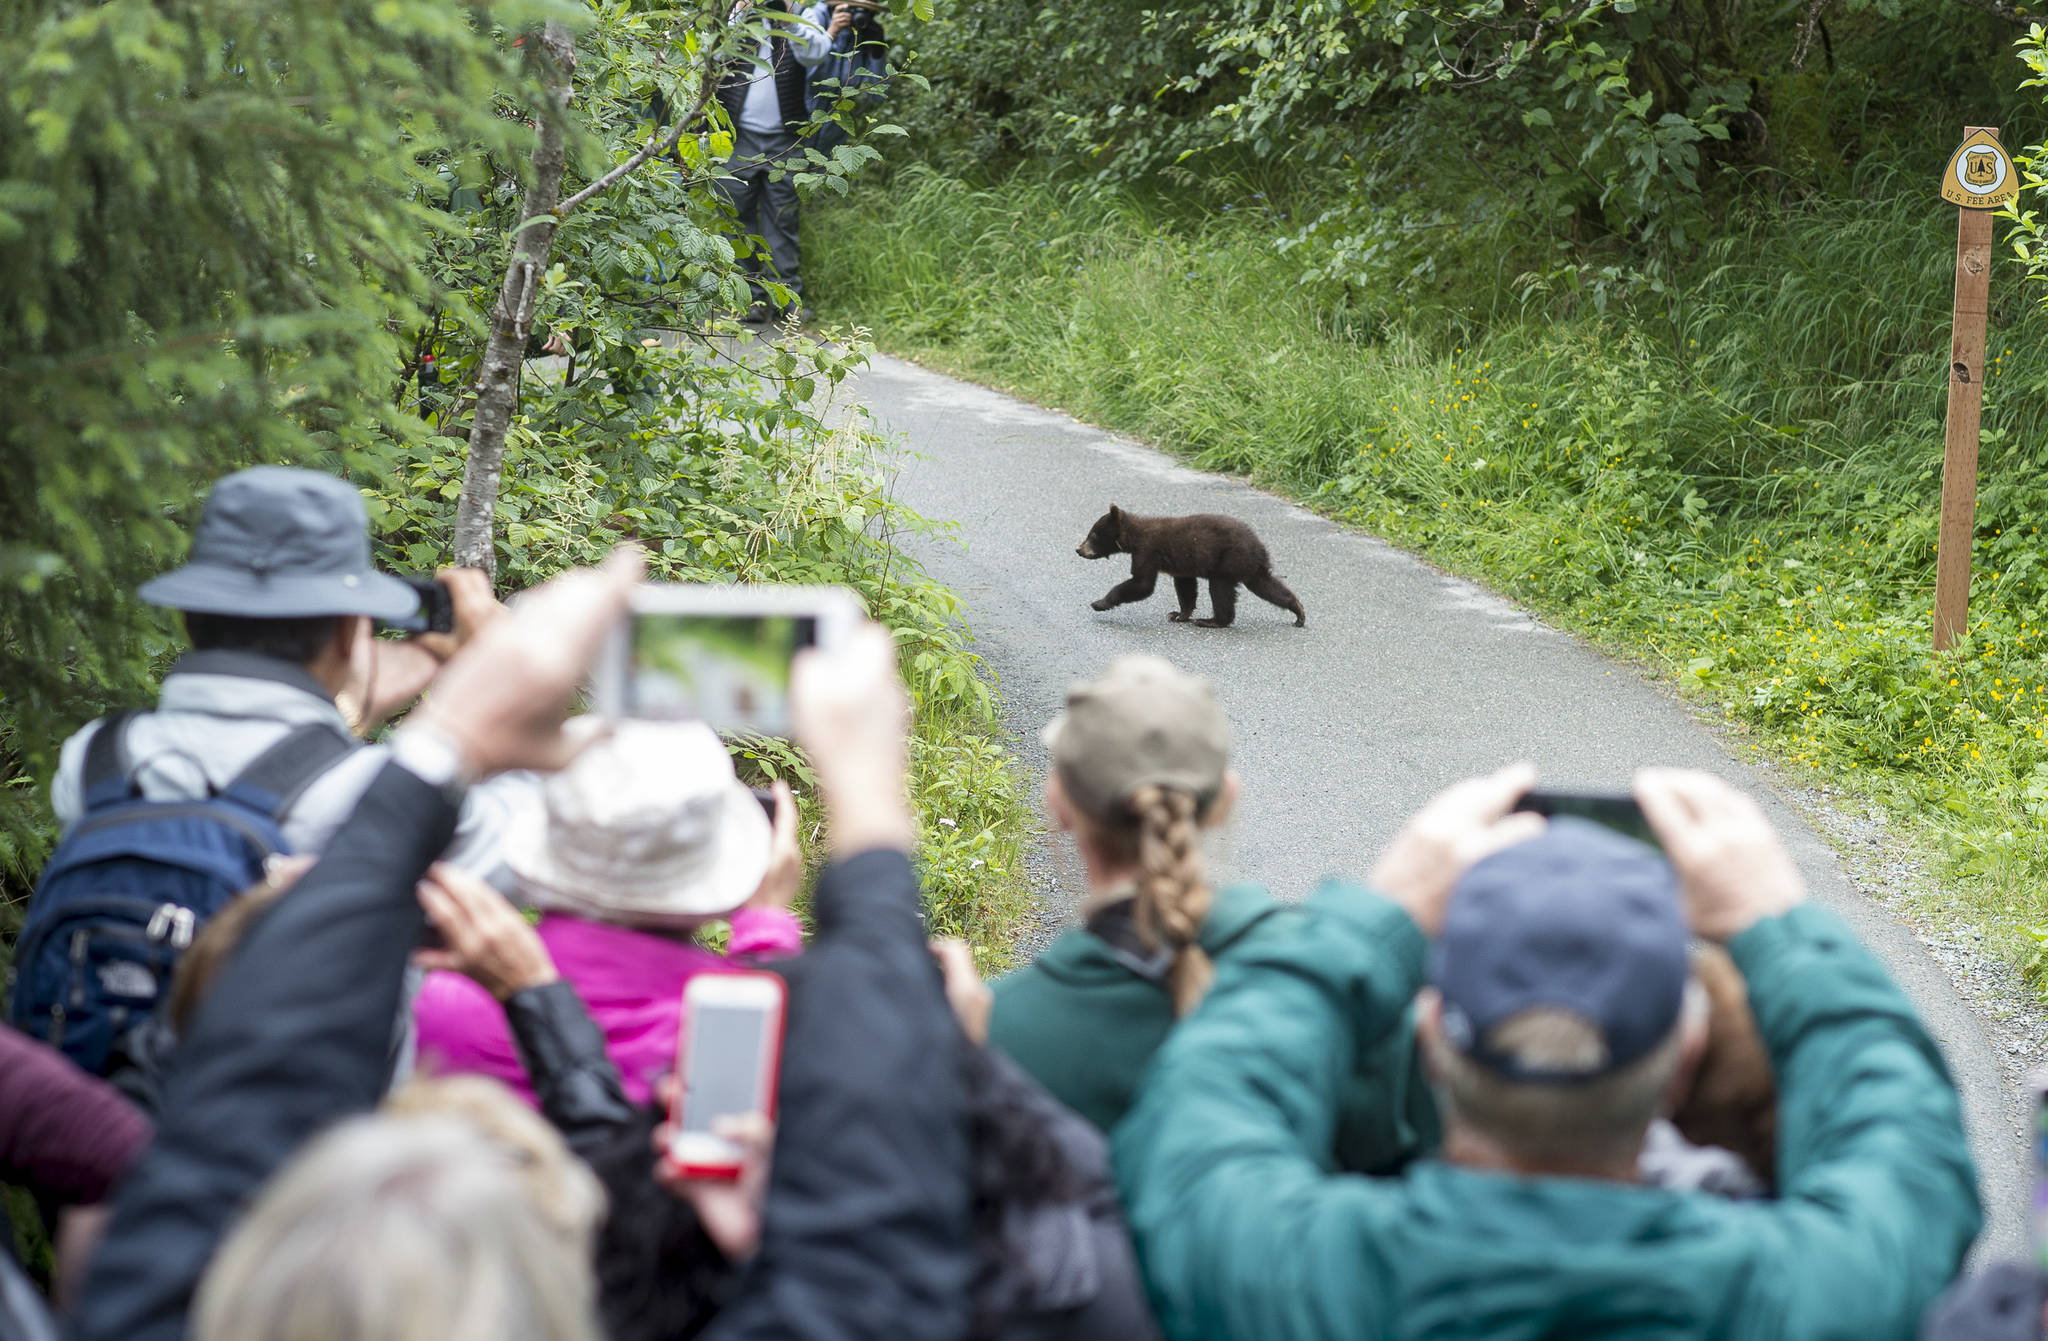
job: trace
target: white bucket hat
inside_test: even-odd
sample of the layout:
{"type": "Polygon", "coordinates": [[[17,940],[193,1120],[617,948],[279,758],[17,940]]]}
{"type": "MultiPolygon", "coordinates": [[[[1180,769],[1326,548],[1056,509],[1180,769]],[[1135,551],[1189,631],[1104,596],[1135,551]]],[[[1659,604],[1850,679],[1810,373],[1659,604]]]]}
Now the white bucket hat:
{"type": "Polygon", "coordinates": [[[543,789],[544,816],[514,835],[505,858],[529,903],[602,921],[629,925],[685,927],[732,912],[754,893],[769,864],[772,829],[760,804],[737,779],[730,756],[716,734],[704,724],[626,721],[581,753],[569,767],[548,779],[543,789]]]}

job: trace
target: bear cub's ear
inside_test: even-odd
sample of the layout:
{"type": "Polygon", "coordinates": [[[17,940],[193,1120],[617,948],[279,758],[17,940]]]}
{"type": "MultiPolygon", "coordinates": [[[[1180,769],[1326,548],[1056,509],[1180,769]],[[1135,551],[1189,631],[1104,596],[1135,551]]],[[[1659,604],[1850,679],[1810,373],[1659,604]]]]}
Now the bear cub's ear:
{"type": "Polygon", "coordinates": [[[1120,508],[1117,505],[1113,504],[1109,506],[1108,516],[1112,519],[1120,520],[1122,515],[1120,508]]]}

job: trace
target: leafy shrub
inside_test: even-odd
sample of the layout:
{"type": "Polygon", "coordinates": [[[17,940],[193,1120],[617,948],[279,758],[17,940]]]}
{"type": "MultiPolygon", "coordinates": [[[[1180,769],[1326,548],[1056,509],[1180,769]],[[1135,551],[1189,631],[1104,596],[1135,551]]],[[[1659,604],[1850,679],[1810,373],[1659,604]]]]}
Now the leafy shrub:
{"type": "MultiPolygon", "coordinates": [[[[132,599],[133,586],[182,555],[199,496],[216,475],[258,461],[289,461],[345,473],[371,496],[384,561],[424,571],[444,562],[472,404],[469,393],[516,218],[541,80],[527,38],[544,18],[581,25],[568,141],[572,184],[592,181],[633,153],[690,94],[675,50],[736,42],[728,3],[393,5],[356,0],[247,5],[235,0],[32,0],[22,15],[14,79],[0,96],[0,382],[11,410],[0,426],[0,464],[22,503],[0,548],[0,939],[54,837],[40,789],[65,735],[108,708],[148,702],[176,644],[171,621],[132,599]]],[[[594,199],[559,231],[538,314],[547,334],[572,353],[553,378],[528,376],[497,514],[501,579],[516,589],[633,536],[648,544],[663,578],[848,581],[898,634],[919,711],[918,794],[948,800],[950,827],[931,823],[934,921],[997,945],[1017,885],[1017,844],[1028,821],[1002,750],[989,677],[967,646],[955,600],[894,551],[892,537],[925,524],[889,498],[861,421],[826,422],[821,404],[858,362],[859,348],[765,341],[759,359],[705,333],[746,292],[739,265],[751,246],[710,188],[731,141],[716,111],[673,151],[594,199]],[[982,847],[962,862],[954,829],[971,822],[982,847]]],[[[852,140],[797,165],[798,187],[842,192],[891,128],[849,106],[852,140]]],[[[788,748],[758,743],[746,761],[765,772],[802,772],[788,748]]]]}
{"type": "MultiPolygon", "coordinates": [[[[1012,759],[1002,740],[991,675],[969,647],[958,600],[896,547],[903,535],[939,529],[891,496],[878,452],[881,442],[856,409],[835,400],[866,355],[865,343],[792,342],[751,360],[739,345],[667,331],[626,347],[625,362],[575,363],[529,390],[510,441],[499,509],[501,583],[522,588],[568,566],[595,561],[622,539],[639,539],[650,551],[650,580],[834,583],[852,586],[897,638],[916,716],[911,786],[919,807],[928,914],[936,931],[965,935],[1000,960],[1022,888],[1021,843],[1029,824],[1012,759]]],[[[385,449],[370,477],[385,480],[371,500],[381,546],[417,569],[438,562],[459,492],[461,443],[438,437],[385,449]]],[[[800,754],[782,742],[754,738],[734,746],[741,768],[759,778],[787,777],[803,792],[812,778],[800,754]]]]}
{"type": "Polygon", "coordinates": [[[1950,656],[1928,649],[1954,226],[1909,180],[1871,173],[1872,198],[1749,212],[1677,277],[1681,302],[1503,313],[1468,345],[1457,330],[1392,319],[1373,339],[1332,321],[1329,295],[1298,283],[1299,258],[1275,252],[1269,201],[1202,213],[1030,173],[986,187],[912,169],[832,215],[849,241],[814,276],[818,294],[874,322],[888,344],[1159,442],[1200,465],[1244,473],[1491,583],[1569,627],[1664,671],[1758,751],[1892,800],[1935,836],[1973,911],[2015,959],[2027,954],[2026,927],[2048,923],[2048,574],[2038,529],[2048,498],[2035,426],[2048,411],[2048,316],[2024,289],[2018,262],[2000,260],[1986,389],[1975,586],[1968,640],[1950,656]]]}

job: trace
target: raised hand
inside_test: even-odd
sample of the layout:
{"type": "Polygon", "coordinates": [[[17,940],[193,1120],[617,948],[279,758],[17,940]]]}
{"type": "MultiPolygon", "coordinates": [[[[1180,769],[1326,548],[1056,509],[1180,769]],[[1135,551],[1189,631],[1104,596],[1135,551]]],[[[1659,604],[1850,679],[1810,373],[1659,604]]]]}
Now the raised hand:
{"type": "Polygon", "coordinates": [[[898,672],[895,641],[880,625],[869,623],[854,631],[833,651],[808,650],[797,656],[792,675],[792,712],[797,737],[810,759],[827,806],[833,853],[843,857],[882,847],[908,850],[916,835],[905,795],[909,702],[898,672]]]}
{"type": "Polygon", "coordinates": [[[1434,936],[1440,928],[1452,888],[1466,869],[1490,854],[1539,835],[1546,822],[1538,815],[1514,812],[1514,805],[1531,789],[1537,774],[1532,764],[1518,763],[1491,774],[1462,781],[1438,794],[1408,821],[1377,862],[1369,879],[1372,886],[1405,909],[1426,935],[1434,936]]]}
{"type": "Polygon", "coordinates": [[[442,937],[444,948],[419,950],[413,959],[421,968],[452,970],[470,977],[502,1003],[521,990],[556,981],[559,973],[534,927],[504,897],[481,879],[447,863],[437,863],[417,887],[417,896],[430,922],[442,937]]]}
{"type": "Polygon", "coordinates": [[[630,593],[644,570],[644,557],[636,546],[617,548],[601,568],[572,570],[527,593],[503,616],[490,620],[448,663],[435,682],[433,693],[400,729],[438,731],[461,751],[468,776],[476,778],[511,769],[551,770],[564,766],[593,736],[581,733],[573,739],[561,729],[571,699],[595,658],[606,635],[625,614],[630,593]]]}
{"type": "Polygon", "coordinates": [[[1724,942],[1763,918],[1782,914],[1805,899],[1805,885],[1801,873],[1760,808],[1751,798],[1713,774],[1692,770],[1652,768],[1637,774],[1633,792],[1680,878],[1689,923],[1697,936],[1724,942]]]}

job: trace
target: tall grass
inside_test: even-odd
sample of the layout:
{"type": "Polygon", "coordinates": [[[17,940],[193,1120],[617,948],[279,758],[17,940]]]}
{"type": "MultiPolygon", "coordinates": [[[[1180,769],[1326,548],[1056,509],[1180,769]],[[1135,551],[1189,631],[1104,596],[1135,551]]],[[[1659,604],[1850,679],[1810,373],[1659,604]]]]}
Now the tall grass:
{"type": "Polygon", "coordinates": [[[1487,581],[1609,647],[1667,669],[1762,752],[1866,791],[1913,817],[1945,855],[1969,916],[2017,960],[2033,952],[2029,929],[2048,922],[2048,653],[2048,581],[2037,525],[2048,504],[2038,427],[2048,406],[2047,320],[2011,263],[1995,272],[1974,600],[1968,641],[1946,658],[1927,648],[1954,255],[1952,213],[1929,203],[1919,180],[1870,171],[1861,195],[1744,213],[1694,262],[1669,299],[1601,314],[1556,285],[1524,275],[1435,276],[1412,293],[1344,294],[1299,283],[1301,263],[1272,246],[1288,204],[1250,197],[1199,212],[1025,178],[980,187],[915,169],[825,215],[811,289],[833,313],[873,324],[881,343],[1159,442],[1201,466],[1243,473],[1487,581]],[[1361,341],[1346,315],[1367,307],[1410,314],[1361,341]]]}

